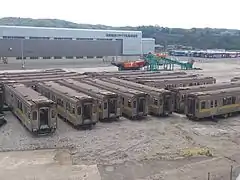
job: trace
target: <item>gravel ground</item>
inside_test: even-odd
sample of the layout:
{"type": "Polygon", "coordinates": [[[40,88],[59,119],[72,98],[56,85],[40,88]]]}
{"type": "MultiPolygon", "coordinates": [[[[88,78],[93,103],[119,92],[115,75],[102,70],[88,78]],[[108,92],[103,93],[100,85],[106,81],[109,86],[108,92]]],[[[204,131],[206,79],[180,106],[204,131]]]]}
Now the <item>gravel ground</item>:
{"type": "MultiPolygon", "coordinates": [[[[239,117],[234,117],[227,119],[221,119],[217,122],[206,121],[200,122],[189,121],[184,115],[174,114],[167,118],[159,118],[150,116],[142,121],[131,121],[122,117],[118,122],[108,123],[99,123],[91,130],[76,130],[69,125],[58,119],[58,129],[54,135],[47,137],[33,137],[10,112],[6,112],[6,118],[8,123],[0,129],[0,151],[6,151],[42,149],[69,149],[73,165],[95,165],[97,164],[102,180],[135,180],[156,180],[165,179],[169,180],[182,179],[207,179],[207,173],[211,172],[211,179],[229,179],[230,165],[234,165],[234,174],[237,175],[240,171],[238,167],[240,162],[239,144],[240,122],[239,117]],[[210,153],[195,154],[191,151],[197,148],[203,148],[208,149],[210,153]]],[[[211,62],[197,62],[195,66],[205,69],[202,71],[188,71],[191,73],[202,73],[208,76],[212,76],[216,77],[218,81],[229,81],[233,76],[240,75],[240,65],[238,60],[234,61],[226,62],[226,60],[215,60],[211,62]]],[[[111,67],[96,69],[88,69],[88,70],[115,70],[111,67]]],[[[85,69],[73,68],[71,69],[79,72],[86,71],[85,69]]]]}

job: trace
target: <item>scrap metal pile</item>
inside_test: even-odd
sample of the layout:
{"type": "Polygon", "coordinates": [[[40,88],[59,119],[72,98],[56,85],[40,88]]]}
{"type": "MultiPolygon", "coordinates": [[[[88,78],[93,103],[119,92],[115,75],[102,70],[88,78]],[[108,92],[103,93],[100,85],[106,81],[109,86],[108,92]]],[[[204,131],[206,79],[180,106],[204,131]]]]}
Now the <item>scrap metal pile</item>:
{"type": "Polygon", "coordinates": [[[69,72],[59,69],[51,69],[51,70],[15,73],[4,73],[0,74],[0,78],[2,90],[0,92],[0,101],[1,113],[4,104],[8,106],[17,117],[28,130],[36,134],[46,134],[53,133],[57,128],[57,117],[63,119],[76,128],[92,128],[99,121],[108,121],[117,120],[123,116],[129,119],[143,119],[150,115],[161,117],[170,116],[174,112],[183,113],[190,119],[199,120],[205,118],[216,118],[220,116],[227,117],[239,112],[240,110],[240,82],[234,82],[216,83],[215,77],[209,77],[199,74],[188,74],[185,72],[159,72],[139,71],[117,72],[88,72],[81,74],[74,72],[69,72]]]}

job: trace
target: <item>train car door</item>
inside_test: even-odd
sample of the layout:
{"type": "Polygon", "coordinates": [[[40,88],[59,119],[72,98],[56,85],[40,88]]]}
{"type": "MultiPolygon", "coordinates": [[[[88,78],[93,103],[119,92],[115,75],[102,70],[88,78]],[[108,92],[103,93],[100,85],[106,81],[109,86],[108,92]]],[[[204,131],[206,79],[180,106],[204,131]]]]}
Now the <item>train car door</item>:
{"type": "Polygon", "coordinates": [[[194,98],[190,97],[187,99],[187,114],[195,116],[196,106],[196,100],[194,98]]]}
{"type": "Polygon", "coordinates": [[[108,112],[109,118],[110,118],[116,115],[117,111],[117,100],[112,98],[108,100],[108,112]]]}
{"type": "Polygon", "coordinates": [[[48,127],[49,119],[49,108],[47,107],[41,107],[39,110],[39,118],[40,128],[42,126],[46,126],[47,125],[48,127]]]}

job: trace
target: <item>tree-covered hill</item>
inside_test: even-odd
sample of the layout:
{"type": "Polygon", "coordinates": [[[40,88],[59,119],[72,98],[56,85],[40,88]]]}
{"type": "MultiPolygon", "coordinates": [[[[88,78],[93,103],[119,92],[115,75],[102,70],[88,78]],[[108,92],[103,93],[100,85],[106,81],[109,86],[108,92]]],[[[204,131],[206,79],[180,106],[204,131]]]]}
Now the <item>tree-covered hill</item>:
{"type": "Polygon", "coordinates": [[[67,21],[56,19],[41,19],[21,18],[7,17],[0,19],[0,25],[24,26],[47,27],[70,28],[93,29],[111,29],[134,30],[139,30],[143,32],[143,37],[148,37],[155,38],[157,43],[165,46],[170,45],[178,45],[191,46],[195,48],[207,49],[211,48],[228,49],[235,49],[240,50],[240,30],[224,29],[198,28],[187,29],[177,28],[171,28],[156,26],[150,26],[128,27],[114,27],[102,25],[80,24],[75,23],[67,21]]]}

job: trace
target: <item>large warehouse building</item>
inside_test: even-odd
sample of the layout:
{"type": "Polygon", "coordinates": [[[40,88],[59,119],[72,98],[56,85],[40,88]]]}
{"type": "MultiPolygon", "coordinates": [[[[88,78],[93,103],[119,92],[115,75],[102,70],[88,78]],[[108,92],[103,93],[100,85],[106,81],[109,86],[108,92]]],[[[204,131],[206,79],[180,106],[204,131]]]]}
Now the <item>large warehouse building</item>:
{"type": "Polygon", "coordinates": [[[151,51],[152,52],[154,51],[155,39],[142,39],[142,31],[128,31],[106,30],[82,29],[56,28],[29,27],[13,26],[0,26],[0,57],[11,57],[19,59],[25,58],[36,59],[60,59],[64,58],[68,59],[77,58],[92,58],[115,57],[121,57],[125,59],[136,58],[151,51]]]}

